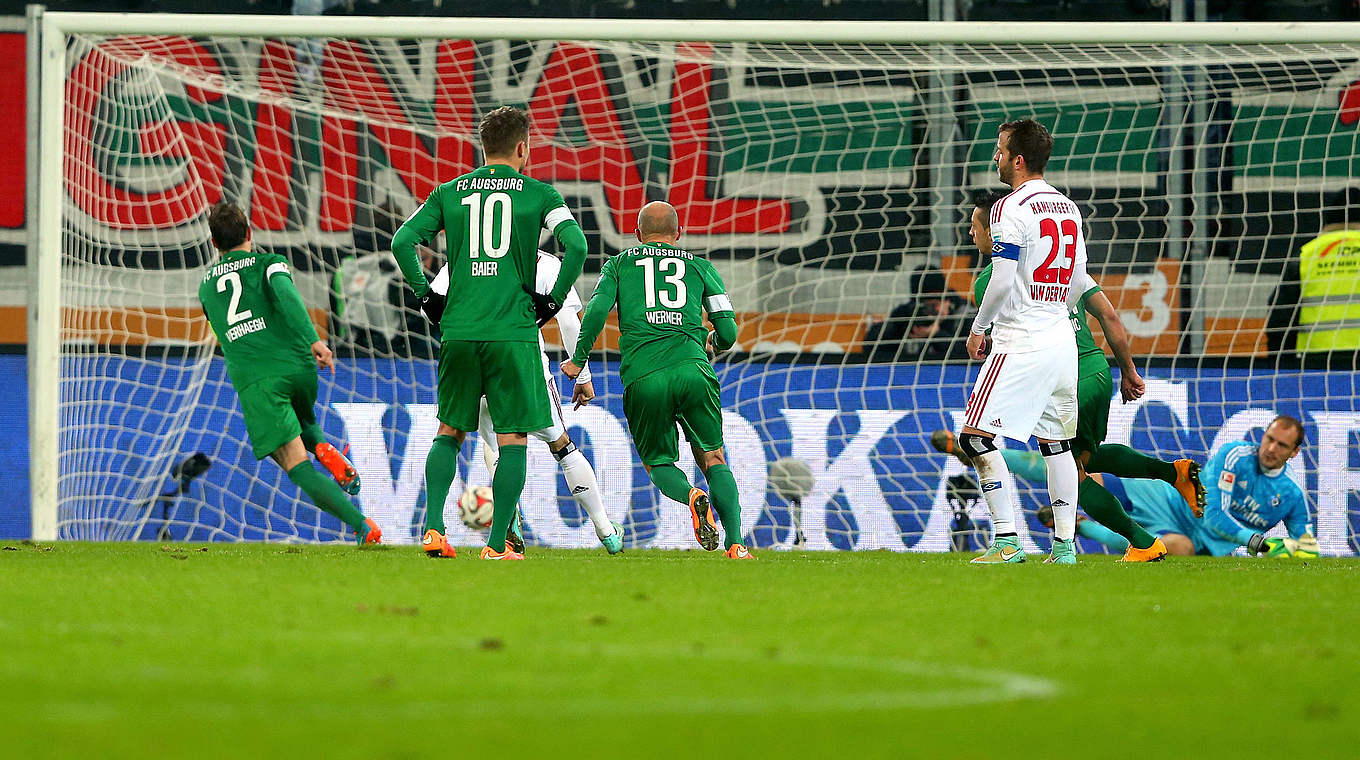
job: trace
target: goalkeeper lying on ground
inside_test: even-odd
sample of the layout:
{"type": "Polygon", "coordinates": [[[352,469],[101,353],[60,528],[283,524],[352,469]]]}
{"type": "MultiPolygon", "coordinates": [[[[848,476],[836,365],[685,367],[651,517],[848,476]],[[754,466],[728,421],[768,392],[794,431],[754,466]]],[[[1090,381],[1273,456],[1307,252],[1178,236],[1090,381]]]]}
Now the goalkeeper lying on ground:
{"type": "MultiPolygon", "coordinates": [[[[1310,530],[1307,500],[1291,476],[1287,463],[1302,446],[1303,428],[1294,417],[1279,416],[1267,427],[1259,447],[1246,441],[1234,441],[1221,446],[1205,466],[1203,481],[1209,493],[1204,517],[1196,520],[1177,490],[1160,480],[1121,478],[1111,475],[1101,475],[1106,489],[1115,494],[1132,517],[1152,532],[1160,535],[1171,554],[1226,556],[1241,546],[1251,552],[1273,557],[1317,557],[1318,545],[1310,530]],[[1264,533],[1283,521],[1290,538],[1265,538],[1264,533]]],[[[1039,454],[1022,450],[1004,450],[1008,466],[1017,477],[1042,481],[1046,473],[1039,454]]],[[[1088,519],[1078,523],[1078,533],[1120,553],[1129,546],[1124,538],[1088,519]]],[[[1040,510],[1040,520],[1049,526],[1051,519],[1040,510]]]]}

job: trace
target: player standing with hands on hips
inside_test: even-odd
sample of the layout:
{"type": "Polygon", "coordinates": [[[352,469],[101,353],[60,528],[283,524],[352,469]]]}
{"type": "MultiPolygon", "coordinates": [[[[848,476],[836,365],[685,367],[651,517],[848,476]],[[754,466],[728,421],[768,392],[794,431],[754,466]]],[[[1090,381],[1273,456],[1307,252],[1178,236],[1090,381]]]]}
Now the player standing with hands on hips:
{"type": "Polygon", "coordinates": [[[1036,435],[1043,453],[1054,520],[1054,545],[1046,563],[1076,564],[1074,543],[1079,476],[1070,441],[1076,435],[1078,363],[1075,337],[1068,316],[1088,287],[1081,215],[1075,203],[1044,181],[1043,172],[1052,150],[1053,138],[1044,126],[1028,118],[1000,125],[994,158],[1000,177],[1013,191],[994,204],[990,215],[993,271],[966,344],[971,358],[986,359],[967,403],[959,448],[972,459],[993,520],[994,541],[974,563],[1009,563],[1025,561],[1016,531],[1014,507],[1007,489],[1008,468],[993,439],[998,434],[1023,442],[1036,435]],[[986,330],[992,330],[992,350],[988,355],[986,330]]]}
{"type": "Polygon", "coordinates": [[[481,559],[524,559],[522,554],[506,548],[506,536],[526,480],[527,433],[550,427],[552,420],[539,351],[538,328],[556,314],[583,267],[587,246],[584,234],[555,188],[522,174],[529,157],[529,120],[526,112],[507,106],[488,113],[478,125],[485,165],[436,188],[422,206],[396,232],[391,246],[403,273],[430,319],[439,321],[442,337],[438,362],[437,390],[439,427],[426,463],[427,514],[421,548],[431,557],[457,556],[446,541],[443,508],[456,471],[458,454],[467,431],[477,429],[481,400],[484,394],[501,452],[492,485],[495,509],[487,546],[480,552],[481,559]],[[450,284],[445,298],[433,292],[421,268],[415,245],[431,241],[440,230],[445,230],[450,284]],[[534,293],[540,229],[549,229],[566,251],[561,270],[549,295],[534,293]]]}

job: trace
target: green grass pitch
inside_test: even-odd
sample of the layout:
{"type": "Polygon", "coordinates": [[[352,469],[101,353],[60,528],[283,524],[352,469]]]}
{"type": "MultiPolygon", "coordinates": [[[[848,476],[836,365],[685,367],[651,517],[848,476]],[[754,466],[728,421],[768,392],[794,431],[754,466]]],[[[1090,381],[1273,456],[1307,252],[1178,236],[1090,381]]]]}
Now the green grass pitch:
{"type": "Polygon", "coordinates": [[[342,546],[93,544],[5,544],[0,552],[0,724],[9,757],[666,757],[670,756],[869,757],[1354,757],[1360,736],[1360,562],[1179,559],[1148,566],[1121,566],[1108,557],[1083,557],[1079,566],[970,567],[961,555],[760,552],[757,562],[735,562],[701,552],[532,550],[526,563],[426,559],[415,547],[362,550],[342,546]]]}

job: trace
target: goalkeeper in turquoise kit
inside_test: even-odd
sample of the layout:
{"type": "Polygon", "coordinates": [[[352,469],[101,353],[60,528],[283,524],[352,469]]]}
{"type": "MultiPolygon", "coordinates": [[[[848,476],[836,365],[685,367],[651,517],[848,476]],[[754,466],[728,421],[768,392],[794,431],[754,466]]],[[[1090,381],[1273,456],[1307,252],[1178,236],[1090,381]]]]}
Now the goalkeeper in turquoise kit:
{"type": "Polygon", "coordinates": [[[738,333],[733,310],[718,272],[706,259],[675,246],[680,236],[678,213],[670,204],[658,201],[646,204],[639,214],[637,235],[641,245],[620,252],[606,262],[584,316],[580,335],[571,358],[561,368],[573,380],[579,373],[610,311],[618,307],[620,366],[624,411],[635,447],[654,485],[669,499],[688,504],[697,541],[706,551],[717,549],[719,535],[711,513],[716,509],[725,534],[726,556],[735,559],[753,558],[742,540],[740,506],[736,482],[724,455],[719,384],[706,349],[726,350],[734,344],[738,333]],[[712,492],[711,496],[692,486],[675,463],[679,457],[677,423],[681,426],[712,492]],[[705,310],[714,329],[708,333],[701,319],[705,310]]]}
{"type": "Polygon", "coordinates": [[[349,461],[326,441],[313,413],[318,387],[317,367],[333,367],[332,351],[318,338],[284,257],[253,249],[245,213],[233,203],[219,203],[210,210],[208,223],[214,246],[222,253],[220,261],[205,272],[197,294],[205,314],[221,346],[230,379],[240,399],[245,424],[256,459],[272,457],[295,483],[318,507],[344,521],[360,544],[380,544],[381,531],[373,521],[364,517],[346,495],[359,493],[359,476],[349,461]],[[317,472],[306,458],[311,451],[335,479],[334,483],[317,472]]]}
{"type": "Polygon", "coordinates": [[[524,555],[506,547],[506,537],[526,480],[527,434],[551,426],[552,418],[540,355],[538,329],[559,311],[567,293],[581,272],[586,254],[586,237],[555,189],[522,173],[529,158],[529,120],[526,112],[506,106],[486,114],[479,126],[485,165],[435,188],[422,206],[395,233],[391,249],[428,317],[439,323],[442,335],[438,364],[437,392],[439,428],[426,462],[426,517],[422,548],[430,557],[454,557],[456,553],[446,540],[443,508],[456,471],[458,454],[467,431],[477,430],[483,394],[501,452],[492,483],[494,514],[487,545],[479,557],[490,560],[522,560],[524,555]],[[432,241],[441,229],[446,233],[449,285],[446,297],[432,291],[422,269],[415,245],[432,241]],[[554,235],[566,252],[551,294],[535,293],[539,234],[544,228],[554,235]]]}

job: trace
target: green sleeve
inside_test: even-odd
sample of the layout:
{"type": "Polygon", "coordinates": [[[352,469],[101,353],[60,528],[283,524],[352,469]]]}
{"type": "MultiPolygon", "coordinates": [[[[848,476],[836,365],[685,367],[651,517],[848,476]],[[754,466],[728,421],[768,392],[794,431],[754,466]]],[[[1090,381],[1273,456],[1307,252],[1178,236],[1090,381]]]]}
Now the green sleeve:
{"type": "MultiPolygon", "coordinates": [[[[440,188],[436,188],[421,207],[404,222],[394,235],[392,241],[392,251],[407,283],[414,291],[417,297],[422,297],[429,291],[429,285],[422,268],[416,246],[431,241],[443,227],[442,206],[440,199],[440,188]]],[[[453,251],[453,241],[447,241],[450,245],[453,251]]]]}
{"type": "Polygon", "coordinates": [[[735,343],[738,333],[734,309],[727,295],[725,287],[720,275],[710,262],[705,261],[700,271],[704,283],[703,306],[714,329],[714,348],[720,351],[725,351],[735,343]]]}
{"type": "Polygon", "coordinates": [[[714,348],[719,351],[725,351],[735,344],[738,334],[737,324],[732,313],[715,317],[709,317],[714,329],[714,348]]]}
{"type": "Polygon", "coordinates": [[[578,366],[584,366],[594,342],[603,328],[608,315],[614,307],[617,298],[618,282],[614,264],[614,259],[610,259],[603,268],[595,290],[587,306],[582,322],[580,334],[571,361],[578,366]]]}
{"type": "Polygon", "coordinates": [[[286,267],[275,268],[272,264],[268,276],[268,285],[286,325],[297,333],[309,339],[308,343],[314,343],[319,339],[305,305],[286,267]]]}
{"type": "Polygon", "coordinates": [[[554,299],[559,303],[563,302],[568,292],[582,272],[587,252],[587,240],[577,221],[571,220],[558,225],[553,234],[564,249],[564,256],[559,273],[551,292],[554,299]]]}

